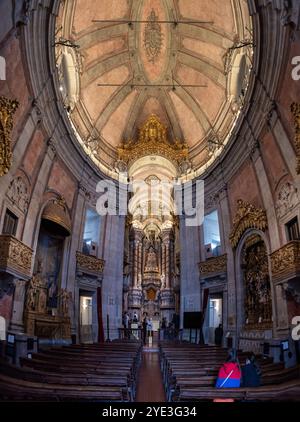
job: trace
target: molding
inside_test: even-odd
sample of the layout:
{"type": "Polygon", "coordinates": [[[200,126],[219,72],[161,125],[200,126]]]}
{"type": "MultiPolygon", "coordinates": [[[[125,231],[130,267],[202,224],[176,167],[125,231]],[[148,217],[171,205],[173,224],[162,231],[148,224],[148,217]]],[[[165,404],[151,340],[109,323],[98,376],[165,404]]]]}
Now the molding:
{"type": "Polygon", "coordinates": [[[300,103],[292,103],[291,107],[291,111],[293,115],[294,119],[295,132],[294,143],[296,151],[297,161],[297,174],[300,174],[300,103]]]}
{"type": "Polygon", "coordinates": [[[86,255],[78,251],[77,250],[76,255],[77,271],[93,275],[98,276],[102,275],[104,268],[105,261],[102,259],[100,259],[90,255],[86,255]]]}
{"type": "Polygon", "coordinates": [[[271,261],[272,280],[276,283],[277,282],[284,281],[300,275],[300,241],[291,241],[270,255],[271,261]]]}
{"type": "Polygon", "coordinates": [[[33,254],[33,250],[19,240],[13,236],[9,235],[0,235],[0,268],[1,270],[27,280],[31,277],[31,273],[33,254]]]}
{"type": "Polygon", "coordinates": [[[14,100],[7,99],[6,97],[0,96],[0,176],[7,174],[10,169],[12,163],[12,159],[11,142],[10,135],[13,128],[13,116],[17,109],[19,104],[18,101],[14,100]]]}
{"type": "Polygon", "coordinates": [[[227,254],[223,254],[225,255],[217,256],[219,257],[210,258],[205,261],[199,263],[199,269],[200,275],[201,277],[214,275],[218,273],[226,273],[227,271],[227,254]]]}

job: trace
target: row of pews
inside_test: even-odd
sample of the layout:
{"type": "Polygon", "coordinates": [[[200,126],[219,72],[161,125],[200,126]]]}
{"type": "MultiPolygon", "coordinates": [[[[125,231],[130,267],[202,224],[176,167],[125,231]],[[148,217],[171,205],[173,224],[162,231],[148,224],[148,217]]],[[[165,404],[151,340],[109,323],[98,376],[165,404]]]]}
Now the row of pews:
{"type": "Polygon", "coordinates": [[[110,343],[66,346],[42,350],[38,353],[32,355],[32,358],[20,358],[21,367],[16,367],[3,360],[0,361],[0,401],[77,401],[101,402],[118,401],[134,401],[136,393],[137,372],[141,361],[141,346],[140,342],[120,341],[110,343]]]}
{"type": "MultiPolygon", "coordinates": [[[[214,388],[220,366],[225,362],[228,352],[227,350],[219,347],[209,346],[202,346],[190,344],[174,344],[166,342],[161,342],[160,347],[160,360],[163,379],[168,401],[211,401],[215,399],[233,399],[238,401],[251,400],[300,400],[300,371],[299,367],[285,369],[283,364],[279,363],[273,363],[272,358],[268,358],[258,357],[258,362],[262,371],[262,383],[260,387],[251,388],[219,389],[214,388]]],[[[245,363],[247,353],[239,352],[238,356],[241,366],[245,363]]]]}

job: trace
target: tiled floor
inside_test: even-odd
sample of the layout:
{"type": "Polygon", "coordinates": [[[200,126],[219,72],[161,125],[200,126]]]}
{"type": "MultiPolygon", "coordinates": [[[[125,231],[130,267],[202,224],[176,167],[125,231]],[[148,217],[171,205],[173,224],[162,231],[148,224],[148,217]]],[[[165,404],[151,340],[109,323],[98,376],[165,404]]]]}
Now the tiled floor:
{"type": "Polygon", "coordinates": [[[165,402],[166,400],[165,392],[163,387],[162,376],[159,363],[159,357],[158,350],[154,344],[152,348],[145,346],[143,353],[141,366],[139,372],[137,389],[137,393],[136,402],[165,402]]]}

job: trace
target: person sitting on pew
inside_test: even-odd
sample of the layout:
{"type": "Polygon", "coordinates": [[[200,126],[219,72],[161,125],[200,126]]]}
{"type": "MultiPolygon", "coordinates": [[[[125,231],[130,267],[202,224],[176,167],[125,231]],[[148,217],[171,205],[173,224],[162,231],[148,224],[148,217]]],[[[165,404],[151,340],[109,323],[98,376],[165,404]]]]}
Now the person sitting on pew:
{"type": "Polygon", "coordinates": [[[241,371],[240,366],[238,360],[233,353],[230,353],[226,361],[222,366],[219,371],[217,380],[216,384],[216,388],[239,388],[241,383],[241,371]]]}
{"type": "Polygon", "coordinates": [[[246,363],[242,368],[242,386],[245,387],[257,387],[261,385],[261,371],[257,363],[256,364],[256,359],[254,354],[252,354],[246,359],[246,363]]]}

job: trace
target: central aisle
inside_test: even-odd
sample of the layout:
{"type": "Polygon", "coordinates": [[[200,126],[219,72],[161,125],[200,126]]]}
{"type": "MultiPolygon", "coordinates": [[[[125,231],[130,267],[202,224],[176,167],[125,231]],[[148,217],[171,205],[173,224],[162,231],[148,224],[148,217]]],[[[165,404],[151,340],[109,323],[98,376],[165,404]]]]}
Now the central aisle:
{"type": "Polygon", "coordinates": [[[163,385],[162,374],[161,375],[159,356],[158,347],[154,344],[153,347],[144,346],[143,350],[141,366],[139,371],[137,389],[136,402],[166,402],[166,397],[163,385]]]}

